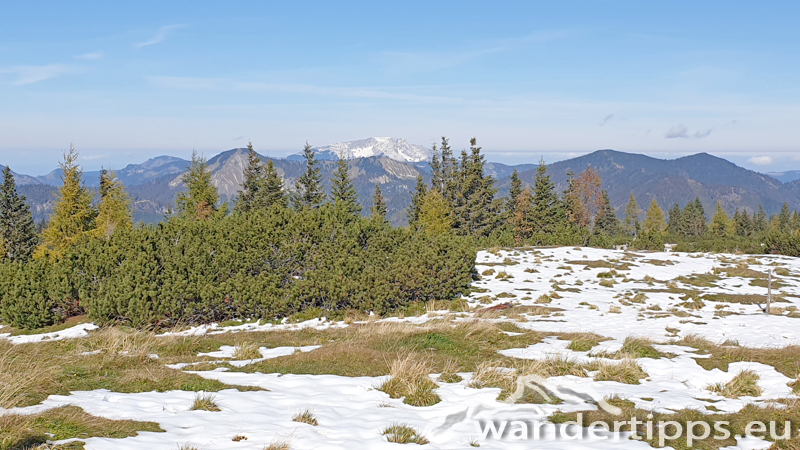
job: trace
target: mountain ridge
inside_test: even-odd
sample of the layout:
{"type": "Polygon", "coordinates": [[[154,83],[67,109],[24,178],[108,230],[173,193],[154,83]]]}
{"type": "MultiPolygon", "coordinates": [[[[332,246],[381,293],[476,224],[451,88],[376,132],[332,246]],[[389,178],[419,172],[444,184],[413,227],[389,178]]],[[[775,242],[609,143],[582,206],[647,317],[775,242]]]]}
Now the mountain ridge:
{"type": "MultiPolygon", "coordinates": [[[[642,210],[646,208],[654,197],[665,211],[677,202],[682,206],[699,196],[709,216],[719,200],[730,214],[736,209],[754,211],[762,203],[768,214],[776,213],[785,201],[793,209],[800,209],[800,180],[784,183],[770,176],[740,167],[722,158],[703,153],[672,159],[660,159],[640,154],[605,149],[547,165],[548,170],[560,193],[566,187],[567,173],[571,171],[576,174],[591,166],[597,169],[602,179],[602,187],[608,191],[612,205],[620,216],[632,191],[642,210]]],[[[389,219],[396,224],[405,224],[405,214],[418,174],[430,182],[430,166],[428,161],[405,162],[382,155],[349,159],[348,164],[363,209],[368,211],[375,184],[380,184],[389,206],[389,219]]],[[[176,194],[183,189],[179,178],[190,162],[170,155],[150,159],[140,164],[129,164],[117,173],[133,199],[137,219],[148,221],[160,220],[169,210],[176,194]]],[[[221,152],[208,160],[213,182],[219,190],[221,201],[233,201],[240,187],[248,151],[242,147],[221,152]]],[[[22,193],[28,196],[37,220],[46,217],[54,203],[52,194],[60,180],[56,170],[47,177],[34,177],[15,173],[22,193]]],[[[511,173],[516,169],[525,185],[533,185],[538,164],[507,165],[502,163],[486,162],[485,173],[497,178],[498,196],[507,196],[511,173]]],[[[269,158],[260,154],[262,161],[272,160],[288,191],[293,190],[296,180],[304,171],[304,160],[269,158]]],[[[334,157],[318,160],[326,190],[336,166],[334,157]]],[[[96,187],[100,172],[84,172],[87,187],[96,187]]]]}

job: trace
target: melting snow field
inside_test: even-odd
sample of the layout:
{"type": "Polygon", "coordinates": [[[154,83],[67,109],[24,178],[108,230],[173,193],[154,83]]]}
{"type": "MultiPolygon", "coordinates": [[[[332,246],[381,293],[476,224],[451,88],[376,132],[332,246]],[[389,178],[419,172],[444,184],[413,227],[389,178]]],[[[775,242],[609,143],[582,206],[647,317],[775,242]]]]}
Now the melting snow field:
{"type": "MultiPolygon", "coordinates": [[[[192,373],[231,384],[262,387],[268,391],[224,390],[214,395],[221,412],[189,411],[196,393],[179,391],[124,394],[106,391],[74,392],[67,396],[53,395],[39,405],[3,412],[34,413],[64,405],[78,405],[88,413],[110,419],[131,419],[157,422],[166,433],[140,432],[138,436],[123,439],[85,438],[86,449],[176,449],[192,445],[199,449],[263,449],[277,439],[286,439],[293,449],[401,449],[379,433],[392,423],[405,423],[416,428],[431,442],[422,448],[450,449],[469,448],[471,444],[490,449],[651,449],[647,443],[628,439],[626,433],[616,439],[551,440],[547,439],[484,439],[475,421],[501,419],[545,422],[555,411],[596,410],[598,400],[615,396],[632,401],[637,408],[666,413],[686,408],[736,413],[750,403],[767,404],[777,399],[796,398],[788,384],[794,381],[765,363],[732,362],[727,371],[703,369],[697,362],[705,356],[692,347],[670,344],[686,336],[699,335],[713,342],[756,348],[778,348],[800,343],[800,259],[778,256],[761,256],[610,251],[587,248],[560,247],[478,253],[477,270],[483,274],[468,299],[473,309],[454,318],[486,316],[484,320],[513,321],[518,327],[554,334],[573,332],[592,333],[609,338],[587,352],[568,350],[569,341],[548,337],[536,345],[500,351],[503,355],[531,361],[559,357],[583,363],[620,363],[607,357],[621,348],[626,337],[643,337],[662,344],[654,346],[667,357],[636,359],[648,377],[635,384],[593,380],[590,376],[555,376],[542,381],[546,388],[559,393],[562,404],[510,404],[496,400],[500,389],[467,387],[471,373],[462,373],[464,380],[458,383],[437,382],[441,402],[431,407],[412,407],[374,388],[388,377],[350,377],[229,372],[225,367],[192,373]],[[726,398],[705,388],[712,383],[726,383],[744,369],[757,373],[762,394],[757,397],[726,398]],[[551,308],[549,312],[510,314],[514,308],[481,316],[476,309],[505,304],[551,308]],[[765,273],[775,269],[773,314],[767,316],[761,308],[767,293],[765,273]],[[306,408],[312,408],[319,423],[318,427],[292,421],[294,415],[306,408]],[[246,440],[232,441],[234,436],[247,436],[246,440]]],[[[345,323],[316,320],[300,324],[265,325],[247,324],[234,327],[203,326],[181,332],[186,335],[273,330],[288,331],[310,327],[347,327],[345,323]]],[[[234,347],[224,346],[205,355],[238,367],[299,352],[314,352],[321,346],[259,348],[262,358],[232,362],[234,347]]],[[[93,325],[83,325],[53,334],[20,336],[0,335],[16,343],[50,339],[79,338],[91,332],[93,325]]],[[[742,438],[728,449],[767,449],[772,444],[756,438],[742,438]]],[[[381,320],[420,323],[445,315],[445,311],[432,311],[422,316],[381,320]]],[[[181,370],[186,364],[169,366],[181,370]]]]}

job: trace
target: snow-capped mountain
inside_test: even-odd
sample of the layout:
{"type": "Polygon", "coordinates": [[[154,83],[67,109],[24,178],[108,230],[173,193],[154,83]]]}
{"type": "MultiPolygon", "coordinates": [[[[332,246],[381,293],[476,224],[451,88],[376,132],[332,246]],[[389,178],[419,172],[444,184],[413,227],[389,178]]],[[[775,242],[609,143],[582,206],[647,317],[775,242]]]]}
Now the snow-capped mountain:
{"type": "Polygon", "coordinates": [[[418,162],[430,160],[432,154],[431,150],[422,146],[408,143],[406,140],[402,139],[387,137],[373,137],[365,139],[347,142],[343,142],[316,148],[317,152],[335,154],[337,158],[349,160],[352,159],[379,156],[384,156],[397,161],[406,162],[418,162]]]}

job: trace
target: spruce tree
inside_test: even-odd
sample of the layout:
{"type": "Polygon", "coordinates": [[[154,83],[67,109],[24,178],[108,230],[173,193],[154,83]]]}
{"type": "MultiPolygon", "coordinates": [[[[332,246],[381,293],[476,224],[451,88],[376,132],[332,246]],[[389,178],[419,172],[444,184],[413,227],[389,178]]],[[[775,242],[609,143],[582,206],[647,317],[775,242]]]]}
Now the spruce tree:
{"type": "Polygon", "coordinates": [[[246,213],[259,207],[265,206],[263,199],[265,193],[263,189],[266,183],[266,175],[264,166],[259,156],[255,151],[252,142],[248,142],[247,148],[248,152],[248,163],[243,172],[243,180],[241,192],[236,202],[234,209],[234,213],[246,213]]]}
{"type": "Polygon", "coordinates": [[[768,225],[767,220],[767,215],[763,207],[763,205],[759,205],[758,212],[754,213],[753,218],[753,231],[758,233],[766,231],[768,225]]]}
{"type": "Polygon", "coordinates": [[[320,168],[316,167],[317,163],[315,156],[315,152],[307,141],[303,150],[303,154],[306,164],[306,171],[297,179],[296,186],[296,191],[294,197],[294,205],[296,209],[311,208],[315,208],[322,204],[325,198],[325,194],[322,190],[320,168]]]}
{"type": "Polygon", "coordinates": [[[288,201],[287,196],[283,189],[283,180],[275,167],[274,162],[270,159],[267,163],[265,171],[264,185],[262,188],[261,202],[263,202],[263,207],[268,208],[277,205],[284,207],[288,207],[288,201]]]}
{"type": "Polygon", "coordinates": [[[73,145],[70,145],[70,150],[63,155],[63,161],[59,164],[62,171],[62,185],[58,190],[56,203],[47,226],[42,233],[42,241],[35,251],[34,257],[39,258],[47,255],[51,258],[58,258],[71,246],[78,242],[82,238],[93,228],[96,212],[92,205],[92,195],[82,182],[82,169],[77,163],[78,153],[73,145]]]}
{"type": "Polygon", "coordinates": [[[481,147],[477,146],[476,138],[470,139],[470,153],[463,152],[460,179],[461,186],[456,190],[459,194],[459,207],[461,211],[460,217],[464,231],[462,234],[474,236],[486,236],[491,232],[494,215],[492,208],[494,197],[496,193],[495,182],[493,177],[484,173],[485,160],[481,152],[481,147]]]}
{"type": "Polygon", "coordinates": [[[349,169],[347,161],[340,158],[337,162],[337,168],[333,175],[331,197],[334,203],[344,208],[353,215],[360,216],[362,208],[358,203],[358,196],[353,182],[349,176],[349,169]]]}
{"type": "Polygon", "coordinates": [[[443,181],[441,167],[441,163],[438,150],[436,145],[434,142],[432,150],[432,158],[430,163],[432,176],[431,187],[432,189],[436,189],[442,192],[443,190],[443,181]]]}
{"type": "Polygon", "coordinates": [[[388,211],[385,200],[380,189],[380,185],[376,184],[375,187],[375,191],[373,197],[373,204],[370,210],[370,217],[375,220],[382,222],[387,222],[387,217],[388,211]]]}
{"type": "Polygon", "coordinates": [[[602,201],[601,212],[596,222],[594,231],[597,233],[604,233],[609,236],[617,236],[620,232],[620,222],[613,207],[612,207],[607,191],[603,190],[602,193],[602,201]]]}
{"type": "Polygon", "coordinates": [[[177,195],[176,201],[178,214],[185,218],[200,220],[204,220],[210,218],[218,209],[217,204],[219,200],[218,192],[212,181],[212,175],[205,158],[198,155],[196,151],[193,151],[191,163],[187,172],[181,176],[181,180],[186,189],[177,195]]]}
{"type": "Polygon", "coordinates": [[[646,217],[642,225],[642,230],[645,235],[652,236],[663,235],[667,227],[664,213],[658,204],[655,198],[653,198],[646,213],[646,217]]]}
{"type": "Polygon", "coordinates": [[[632,192],[631,192],[628,204],[626,206],[625,213],[626,213],[623,225],[624,231],[629,235],[636,237],[640,228],[639,219],[641,212],[638,206],[638,204],[632,192]]]}
{"type": "Polygon", "coordinates": [[[36,226],[33,220],[30,207],[26,202],[26,197],[18,194],[14,177],[9,167],[7,165],[3,171],[3,183],[0,192],[0,243],[3,257],[13,261],[27,261],[31,256],[37,244],[36,226]]]}
{"type": "Polygon", "coordinates": [[[507,205],[507,210],[513,215],[516,202],[517,198],[522,191],[522,182],[519,177],[517,169],[515,168],[512,173],[510,180],[509,199],[507,205]]]}
{"type": "Polygon", "coordinates": [[[412,196],[411,203],[407,212],[407,216],[409,224],[412,228],[416,226],[419,220],[422,204],[427,193],[427,186],[424,181],[422,174],[418,175],[415,190],[412,196]]]}
{"type": "Polygon", "coordinates": [[[457,165],[456,161],[453,155],[452,150],[449,145],[449,141],[446,137],[442,137],[441,152],[442,194],[450,203],[451,209],[453,205],[453,192],[456,187],[456,178],[455,180],[457,165]]]}
{"type": "Polygon", "coordinates": [[[98,214],[95,220],[95,227],[92,234],[96,237],[98,237],[108,240],[116,230],[127,229],[132,229],[133,219],[131,208],[131,201],[122,184],[117,178],[114,172],[106,169],[102,169],[100,175],[100,201],[98,207],[98,214]]]}
{"type": "Polygon", "coordinates": [[[543,158],[540,160],[533,188],[532,204],[530,214],[530,219],[532,231],[536,233],[552,233],[556,230],[558,223],[562,218],[560,213],[558,196],[555,190],[555,186],[547,172],[546,164],[543,158]]]}
{"type": "Polygon", "coordinates": [[[703,206],[698,196],[696,199],[689,202],[681,213],[682,225],[681,229],[682,229],[684,235],[693,236],[700,236],[706,233],[706,219],[703,206]]]}
{"type": "Polygon", "coordinates": [[[791,212],[788,203],[784,202],[779,213],[777,217],[777,221],[778,231],[783,232],[789,232],[791,229],[791,212]]]}
{"type": "Polygon", "coordinates": [[[749,236],[753,234],[754,230],[753,221],[745,208],[741,213],[737,209],[734,215],[734,221],[735,231],[737,235],[742,236],[749,236]]]}
{"type": "Polygon", "coordinates": [[[677,235],[682,233],[682,219],[681,215],[682,211],[677,202],[673,206],[669,211],[668,216],[668,230],[672,233],[677,235]]]}

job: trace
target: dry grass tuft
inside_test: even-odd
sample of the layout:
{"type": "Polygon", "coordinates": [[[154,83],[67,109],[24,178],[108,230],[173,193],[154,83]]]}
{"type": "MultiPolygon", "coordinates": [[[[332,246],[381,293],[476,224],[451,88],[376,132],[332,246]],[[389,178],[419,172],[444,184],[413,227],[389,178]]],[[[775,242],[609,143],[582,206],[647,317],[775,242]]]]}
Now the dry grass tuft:
{"type": "Polygon", "coordinates": [[[571,340],[571,341],[567,348],[574,351],[585,352],[589,351],[594,347],[598,345],[600,341],[591,335],[587,335],[587,337],[579,337],[571,340]]]}
{"type": "Polygon", "coordinates": [[[190,410],[220,411],[220,408],[216,405],[215,401],[215,397],[213,394],[201,393],[196,393],[192,406],[191,405],[190,410]]]}
{"type": "Polygon", "coordinates": [[[649,376],[642,369],[636,361],[630,358],[626,358],[617,363],[598,362],[587,366],[591,369],[597,371],[594,377],[594,381],[614,381],[626,384],[640,384],[640,380],[649,376]]]}
{"type": "Polygon", "coordinates": [[[291,443],[289,438],[281,437],[277,437],[272,440],[269,445],[265,446],[263,450],[291,450],[291,443]]]}
{"type": "Polygon", "coordinates": [[[424,445],[429,443],[429,440],[419,434],[418,430],[404,423],[393,423],[393,424],[385,428],[381,431],[382,435],[386,436],[388,442],[404,444],[413,444],[424,445]]]}
{"type": "Polygon", "coordinates": [[[507,387],[511,385],[516,377],[514,371],[509,370],[498,367],[499,362],[495,361],[485,361],[479,365],[473,374],[468,386],[472,388],[499,387],[507,387]]]}
{"type": "Polygon", "coordinates": [[[707,389],[728,398],[737,398],[745,396],[756,397],[760,396],[763,392],[757,383],[760,378],[758,374],[751,370],[744,370],[735,376],[732,380],[727,383],[716,383],[708,386],[707,389]]]}
{"type": "Polygon", "coordinates": [[[391,378],[376,388],[386,393],[392,398],[404,398],[404,403],[414,406],[431,406],[442,401],[435,391],[438,387],[429,377],[431,370],[429,361],[425,359],[417,359],[409,355],[404,358],[395,360],[390,367],[391,378]]]}
{"type": "Polygon", "coordinates": [[[318,422],[314,413],[311,408],[307,408],[302,411],[298,413],[294,416],[292,420],[296,422],[304,423],[315,426],[318,426],[318,422]]]}
{"type": "Polygon", "coordinates": [[[628,355],[638,358],[649,358],[658,359],[665,356],[654,348],[651,341],[643,338],[639,338],[627,337],[624,342],[619,354],[623,356],[628,355]]]}
{"type": "Polygon", "coordinates": [[[457,362],[453,359],[448,359],[445,363],[440,376],[439,381],[447,383],[457,383],[463,381],[463,378],[457,373],[460,371],[460,367],[457,362]]]}
{"type": "Polygon", "coordinates": [[[259,350],[260,346],[257,344],[250,342],[240,342],[234,346],[234,350],[233,357],[236,360],[246,360],[259,359],[263,357],[259,350]]]}

